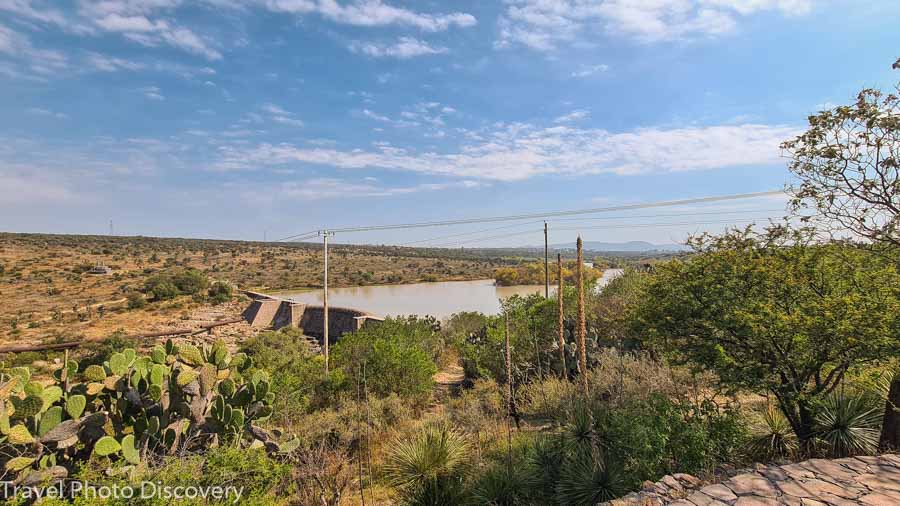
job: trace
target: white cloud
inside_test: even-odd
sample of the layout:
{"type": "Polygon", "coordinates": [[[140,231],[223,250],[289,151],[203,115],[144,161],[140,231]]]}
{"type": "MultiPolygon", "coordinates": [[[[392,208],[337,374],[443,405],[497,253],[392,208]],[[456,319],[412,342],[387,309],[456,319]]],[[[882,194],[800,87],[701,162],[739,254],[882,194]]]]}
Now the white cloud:
{"type": "Polygon", "coordinates": [[[221,53],[207,40],[187,28],[176,25],[167,20],[151,18],[159,11],[172,10],[182,2],[175,0],[151,0],[147,1],[117,0],[105,0],[101,1],[83,1],[79,3],[79,15],[92,21],[98,29],[110,32],[120,33],[128,39],[145,46],[154,47],[165,44],[211,60],[218,60],[222,58],[221,53]]]}
{"type": "Polygon", "coordinates": [[[587,77],[593,75],[597,73],[605,72],[609,70],[609,66],[604,64],[595,65],[583,66],[578,70],[571,73],[571,77],[578,78],[582,78],[587,77]]]}
{"type": "Polygon", "coordinates": [[[256,146],[221,146],[221,159],[213,168],[217,170],[247,170],[292,164],[325,166],[347,169],[377,168],[490,180],[521,180],[543,174],[579,175],[600,173],[633,174],[703,170],[780,163],[778,143],[800,132],[796,127],[752,124],[664,129],[650,128],[621,133],[613,133],[600,129],[580,129],[563,126],[539,128],[527,123],[496,124],[489,130],[479,133],[480,140],[460,146],[457,150],[445,153],[427,152],[419,153],[391,146],[379,146],[375,150],[303,148],[290,144],[260,144],[256,146]]]}
{"type": "Polygon", "coordinates": [[[590,42],[590,34],[600,29],[610,34],[623,36],[647,43],[704,36],[714,36],[733,31],[739,18],[763,11],[778,11],[785,15],[803,15],[811,10],[812,0],[653,0],[649,1],[619,0],[507,0],[507,8],[498,20],[499,34],[494,46],[501,48],[521,45],[538,51],[551,51],[562,45],[590,42]]]}
{"type": "MultiPolygon", "coordinates": [[[[295,118],[293,113],[277,105],[269,103],[262,106],[261,110],[268,115],[269,119],[278,123],[297,127],[301,127],[305,124],[300,120],[295,118]]],[[[254,113],[250,113],[246,116],[248,120],[254,122],[261,122],[263,118],[259,115],[254,113]]]]}
{"type": "Polygon", "coordinates": [[[390,57],[402,59],[408,59],[413,57],[446,53],[448,49],[444,47],[435,47],[430,45],[424,41],[410,37],[400,37],[394,44],[379,44],[370,42],[364,43],[356,42],[352,43],[349,47],[352,51],[379,58],[384,57],[390,57]]]}
{"type": "Polygon", "coordinates": [[[102,72],[113,72],[123,70],[135,71],[145,68],[144,64],[120,58],[112,57],[92,52],[87,55],[87,62],[95,69],[102,72]]]}
{"type": "Polygon", "coordinates": [[[430,32],[444,31],[453,26],[466,27],[474,26],[477,22],[475,17],[467,13],[435,14],[420,13],[386,4],[379,0],[361,0],[343,5],[336,0],[266,0],[265,4],[270,10],[298,14],[318,14],[325,18],[337,23],[368,27],[394,25],[406,25],[430,32]]]}
{"type": "Polygon", "coordinates": [[[147,98],[161,101],[166,99],[162,94],[160,88],[153,86],[148,86],[146,87],[138,88],[137,91],[141,93],[147,98]]]}
{"type": "Polygon", "coordinates": [[[0,52],[7,55],[17,62],[11,66],[6,74],[12,77],[20,77],[44,80],[51,75],[69,67],[68,57],[59,51],[35,48],[27,36],[12,29],[0,24],[0,52]]]}
{"type": "Polygon", "coordinates": [[[95,30],[92,27],[79,23],[59,10],[45,7],[37,8],[34,7],[31,0],[0,0],[0,11],[6,11],[26,19],[40,23],[54,25],[69,33],[82,35],[94,33],[95,30]]]}
{"type": "Polygon", "coordinates": [[[425,183],[416,185],[391,187],[378,185],[376,178],[367,177],[359,181],[331,178],[315,178],[299,181],[290,181],[274,186],[255,187],[241,192],[242,196],[247,200],[253,202],[265,202],[273,199],[294,200],[315,200],[335,198],[356,198],[387,197],[424,192],[452,189],[470,189],[485,186],[485,183],[472,180],[468,180],[438,183],[425,183]]]}
{"type": "Polygon", "coordinates": [[[575,110],[569,113],[558,117],[554,119],[554,123],[558,124],[579,121],[586,118],[590,115],[589,111],[585,110],[575,110]]]}
{"type": "Polygon", "coordinates": [[[68,118],[68,115],[59,112],[55,112],[51,110],[43,108],[34,107],[26,109],[29,114],[41,116],[53,117],[59,119],[64,119],[68,118]]]}

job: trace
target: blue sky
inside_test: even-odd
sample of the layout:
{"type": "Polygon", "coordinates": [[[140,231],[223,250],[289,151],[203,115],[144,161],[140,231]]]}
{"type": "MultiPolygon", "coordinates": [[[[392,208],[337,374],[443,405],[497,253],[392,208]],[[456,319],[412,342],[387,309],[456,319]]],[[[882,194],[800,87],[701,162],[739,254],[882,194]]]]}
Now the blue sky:
{"type": "MultiPolygon", "coordinates": [[[[739,0],[523,0],[464,2],[373,0],[113,0],[64,2],[0,0],[0,230],[72,233],[106,233],[111,218],[120,234],[253,239],[273,239],[317,228],[432,220],[581,208],[776,189],[790,181],[777,144],[802,130],[807,115],[830,104],[847,103],[863,86],[887,87],[898,80],[889,68],[898,56],[900,1],[739,0]]],[[[721,230],[726,219],[776,215],[784,200],[772,198],[725,205],[674,209],[670,213],[721,211],[730,214],[668,220],[705,222],[665,227],[627,227],[666,221],[661,212],[624,214],[621,220],[567,222],[590,240],[671,242],[697,230],[721,230]]],[[[347,242],[403,242],[479,229],[401,231],[335,238],[347,242]]],[[[468,243],[478,245],[536,244],[540,234],[468,243]]],[[[554,242],[571,241],[576,231],[553,233],[554,242]]]]}

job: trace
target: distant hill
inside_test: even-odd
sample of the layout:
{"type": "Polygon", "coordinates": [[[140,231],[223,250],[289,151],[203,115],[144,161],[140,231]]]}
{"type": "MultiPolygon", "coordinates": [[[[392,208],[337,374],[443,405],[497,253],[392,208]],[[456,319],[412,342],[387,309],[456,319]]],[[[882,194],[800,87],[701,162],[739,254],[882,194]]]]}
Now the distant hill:
{"type": "MultiPolygon", "coordinates": [[[[687,246],[676,244],[655,244],[643,241],[633,241],[617,243],[592,241],[584,241],[584,250],[606,252],[638,252],[671,251],[676,252],[691,250],[687,246]]],[[[556,244],[550,246],[554,249],[574,249],[574,244],[556,244]]]]}

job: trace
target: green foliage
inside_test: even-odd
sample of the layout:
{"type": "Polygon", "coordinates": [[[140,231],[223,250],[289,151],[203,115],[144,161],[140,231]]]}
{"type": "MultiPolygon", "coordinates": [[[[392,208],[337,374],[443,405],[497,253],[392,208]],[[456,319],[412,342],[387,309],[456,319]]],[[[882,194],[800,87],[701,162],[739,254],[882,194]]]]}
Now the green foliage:
{"type": "Polygon", "coordinates": [[[233,292],[232,286],[227,283],[216,281],[209,288],[207,294],[210,300],[214,304],[219,304],[227,302],[231,300],[233,292]]]}
{"type": "Polygon", "coordinates": [[[637,400],[619,407],[605,407],[594,413],[594,430],[599,440],[608,443],[604,453],[608,462],[617,464],[621,469],[625,483],[631,488],[638,487],[643,480],[655,480],[664,475],[674,472],[698,473],[710,470],[721,462],[732,462],[738,459],[746,441],[746,430],[736,411],[727,409],[722,411],[709,401],[696,404],[685,401],[674,401],[659,395],[653,395],[645,400],[637,400]]]}
{"type": "Polygon", "coordinates": [[[128,309],[138,309],[142,308],[146,306],[147,302],[143,295],[137,291],[129,291],[127,295],[127,305],[128,309]]]}
{"type": "Polygon", "coordinates": [[[762,426],[756,429],[749,444],[750,455],[757,461],[768,462],[777,459],[790,458],[795,455],[798,449],[797,438],[786,418],[776,406],[769,404],[763,416],[762,426]]]}
{"type": "Polygon", "coordinates": [[[446,425],[431,425],[426,427],[410,440],[396,440],[390,448],[385,467],[385,473],[389,481],[400,493],[401,499],[407,504],[452,505],[459,504],[463,491],[462,487],[465,468],[468,458],[469,446],[461,435],[446,425]]]}
{"type": "Polygon", "coordinates": [[[438,371],[434,359],[429,350],[435,349],[441,337],[433,319],[403,318],[389,318],[380,324],[343,336],[334,347],[334,363],[345,371],[345,375],[357,378],[360,374],[365,363],[366,381],[369,391],[381,396],[386,396],[392,393],[405,397],[423,401],[430,395],[433,382],[432,376],[438,371]]]}
{"type": "MultiPolygon", "coordinates": [[[[251,357],[255,368],[271,371],[270,389],[287,394],[277,396],[273,404],[276,415],[276,422],[286,422],[286,418],[311,410],[325,407],[337,398],[337,394],[348,387],[342,370],[332,370],[328,378],[324,376],[324,361],[323,357],[310,351],[298,329],[285,328],[277,332],[264,332],[244,342],[242,350],[247,356],[251,357]]],[[[225,381],[220,386],[220,390],[228,391],[233,388],[233,383],[225,381]]]]}
{"type": "Polygon", "coordinates": [[[635,312],[634,325],[649,345],[668,352],[672,359],[716,372],[726,386],[773,393],[802,445],[814,438],[813,404],[833,388],[850,368],[894,356],[900,351],[897,329],[900,324],[900,274],[891,259],[860,247],[838,243],[815,244],[807,231],[790,231],[775,227],[762,234],[735,231],[718,237],[703,236],[693,242],[699,252],[686,261],[677,260],[659,264],[642,291],[643,302],[635,312]]]}
{"type": "Polygon", "coordinates": [[[145,281],[144,288],[144,292],[149,295],[155,300],[166,300],[174,298],[180,295],[191,295],[198,294],[209,286],[209,281],[205,274],[195,269],[184,269],[160,274],[150,277],[145,281]]]}
{"type": "Polygon", "coordinates": [[[824,445],[828,454],[834,457],[842,457],[873,454],[878,448],[881,422],[881,407],[874,404],[871,400],[861,396],[847,395],[842,391],[825,398],[818,407],[816,415],[817,431],[817,436],[824,445]]]}
{"type": "MultiPolygon", "coordinates": [[[[501,286],[526,285],[543,285],[545,281],[545,272],[543,262],[527,262],[511,267],[502,267],[494,270],[495,283],[501,286]]],[[[594,268],[584,265],[583,274],[586,287],[592,286],[603,274],[603,269],[594,268]]],[[[567,285],[574,285],[576,281],[576,261],[564,261],[563,272],[563,277],[567,285]]],[[[556,267],[551,267],[549,274],[551,284],[556,284],[558,276],[556,267]]]]}

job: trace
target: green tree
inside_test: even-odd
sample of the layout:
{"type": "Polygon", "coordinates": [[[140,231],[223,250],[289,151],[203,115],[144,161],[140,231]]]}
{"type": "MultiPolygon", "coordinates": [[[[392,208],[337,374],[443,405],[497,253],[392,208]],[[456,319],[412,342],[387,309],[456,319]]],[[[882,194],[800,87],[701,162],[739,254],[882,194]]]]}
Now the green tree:
{"type": "Polygon", "coordinates": [[[231,285],[227,283],[217,281],[210,286],[207,293],[210,300],[215,304],[219,304],[227,302],[231,300],[233,291],[231,285]]]}
{"type": "MultiPolygon", "coordinates": [[[[803,134],[782,144],[790,159],[789,168],[799,181],[799,185],[792,188],[794,210],[812,209],[815,217],[824,218],[824,223],[835,226],[841,231],[847,230],[871,240],[900,246],[900,82],[895,93],[884,94],[879,90],[865,89],[860,92],[855,103],[823,111],[809,117],[809,128],[803,134]]],[[[900,59],[893,68],[900,69],[900,59]]]]}
{"type": "Polygon", "coordinates": [[[850,367],[896,356],[900,347],[900,278],[896,264],[861,247],[842,243],[815,244],[809,231],[790,232],[777,226],[759,235],[748,230],[691,239],[697,253],[692,258],[657,264],[656,272],[647,282],[634,322],[648,342],[667,351],[676,362],[686,362],[715,371],[725,385],[772,393],[802,444],[808,444],[815,433],[814,405],[837,387],[850,367]]]}

